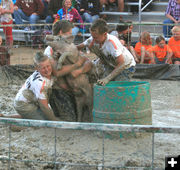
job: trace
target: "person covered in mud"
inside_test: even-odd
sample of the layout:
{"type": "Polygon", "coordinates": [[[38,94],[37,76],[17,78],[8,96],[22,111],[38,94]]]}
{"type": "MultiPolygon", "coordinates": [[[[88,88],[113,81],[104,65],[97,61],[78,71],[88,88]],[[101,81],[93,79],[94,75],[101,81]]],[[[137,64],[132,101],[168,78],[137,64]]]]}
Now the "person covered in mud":
{"type": "Polygon", "coordinates": [[[91,34],[91,37],[86,40],[82,43],[77,46],[79,50],[84,49],[82,48],[87,47],[89,48],[91,52],[95,53],[98,57],[98,58],[94,63],[94,69],[98,70],[98,78],[97,83],[104,86],[105,85],[110,81],[130,80],[130,79],[135,71],[135,67],[136,63],[133,56],[132,55],[125,46],[122,45],[118,38],[113,35],[108,34],[108,27],[106,21],[102,19],[97,19],[96,21],[92,23],[90,30],[91,34]]]}
{"type": "MultiPolygon", "coordinates": [[[[57,68],[56,70],[58,58],[60,57],[60,54],[56,54],[50,46],[49,46],[45,49],[44,54],[47,55],[51,60],[51,61],[53,68],[54,75],[58,78],[54,85],[52,89],[52,93],[50,99],[50,103],[54,111],[55,115],[61,118],[62,120],[67,121],[77,121],[76,108],[75,99],[73,94],[64,77],[62,74],[56,74],[57,70],[57,68]]],[[[53,35],[63,37],[71,36],[72,34],[72,30],[73,26],[72,23],[66,20],[61,20],[53,24],[53,35]]],[[[75,78],[79,76],[79,75],[87,72],[91,69],[92,65],[92,64],[85,56],[82,60],[82,66],[74,70],[69,73],[70,74],[75,78]]],[[[61,69],[57,71],[62,73],[65,71],[61,69]]]]}
{"type": "MultiPolygon", "coordinates": [[[[18,114],[16,115],[6,116],[1,114],[0,116],[6,117],[17,118],[29,119],[44,120],[50,120],[57,121],[61,120],[61,119],[54,115],[53,111],[49,103],[48,97],[55,79],[52,74],[52,66],[49,58],[41,52],[37,52],[34,58],[34,65],[36,69],[32,75],[26,80],[24,84],[18,92],[15,98],[14,103],[14,107],[18,114]]],[[[81,60],[79,63],[79,61],[71,66],[70,66],[69,70],[63,71],[63,74],[67,73],[67,72],[79,67],[81,64],[81,60]]]]}

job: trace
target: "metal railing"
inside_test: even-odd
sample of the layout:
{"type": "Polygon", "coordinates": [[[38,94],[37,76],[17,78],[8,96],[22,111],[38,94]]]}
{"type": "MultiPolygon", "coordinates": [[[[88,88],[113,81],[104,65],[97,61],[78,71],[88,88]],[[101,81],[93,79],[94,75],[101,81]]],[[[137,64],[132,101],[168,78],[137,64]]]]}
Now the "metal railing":
{"type": "MultiPolygon", "coordinates": [[[[138,169],[142,168],[149,169],[158,169],[158,167],[154,167],[154,153],[155,155],[154,143],[155,133],[175,133],[180,134],[180,126],[165,126],[143,125],[138,125],[116,124],[112,124],[94,123],[90,123],[68,122],[45,121],[37,120],[15,119],[7,118],[0,118],[0,125],[7,126],[9,126],[9,136],[8,134],[9,139],[8,148],[8,156],[4,156],[2,155],[0,156],[0,160],[1,162],[6,161],[8,162],[7,167],[4,167],[4,169],[7,168],[10,170],[13,165],[13,162],[35,163],[38,166],[37,164],[42,164],[46,163],[54,165],[52,169],[58,169],[58,165],[70,166],[81,167],[85,167],[82,169],[87,169],[85,168],[90,167],[93,169],[93,167],[104,170],[106,168],[110,168],[138,169]],[[139,133],[152,133],[152,158],[151,165],[150,167],[134,166],[124,166],[116,165],[114,166],[105,164],[105,145],[104,143],[105,139],[105,135],[108,131],[109,133],[116,132],[123,132],[130,133],[128,132],[139,133]],[[58,161],[61,156],[58,156],[57,151],[57,143],[58,145],[57,136],[57,131],[61,129],[64,130],[82,130],[84,135],[86,131],[97,131],[102,132],[102,146],[101,161],[95,163],[97,164],[89,164],[85,163],[81,160],[73,162],[74,161],[68,162],[58,161]],[[54,152],[53,157],[51,161],[42,160],[36,159],[37,160],[25,159],[18,159],[13,158],[12,154],[11,145],[12,135],[11,128],[14,126],[33,127],[44,128],[46,127],[55,129],[54,130],[54,152]]],[[[132,138],[128,139],[131,140],[135,140],[132,138]]],[[[88,142],[89,138],[87,138],[87,144],[88,142]]],[[[95,154],[93,158],[94,160],[95,158],[95,154]]],[[[112,148],[116,146],[111,146],[112,148]]],[[[0,142],[3,143],[3,141],[0,142]]],[[[146,145],[146,143],[143,144],[146,145]]],[[[2,128],[1,131],[3,130],[2,128]]],[[[1,150],[3,149],[2,147],[1,150]]]]}

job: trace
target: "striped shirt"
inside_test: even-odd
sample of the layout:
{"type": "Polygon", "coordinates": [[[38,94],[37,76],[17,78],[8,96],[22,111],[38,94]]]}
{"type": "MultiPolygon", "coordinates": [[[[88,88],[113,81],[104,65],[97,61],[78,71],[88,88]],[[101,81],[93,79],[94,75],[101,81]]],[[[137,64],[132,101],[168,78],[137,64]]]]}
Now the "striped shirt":
{"type": "Polygon", "coordinates": [[[173,18],[177,20],[177,21],[180,20],[180,4],[177,3],[177,0],[169,0],[169,2],[166,10],[166,14],[170,14],[173,18]]]}

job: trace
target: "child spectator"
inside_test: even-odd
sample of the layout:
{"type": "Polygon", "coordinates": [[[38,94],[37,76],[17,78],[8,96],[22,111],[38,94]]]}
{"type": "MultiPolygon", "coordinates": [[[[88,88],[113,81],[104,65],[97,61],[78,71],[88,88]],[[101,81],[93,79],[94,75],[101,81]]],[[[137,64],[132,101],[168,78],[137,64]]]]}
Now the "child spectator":
{"type": "Polygon", "coordinates": [[[154,59],[151,56],[149,51],[147,50],[151,48],[152,48],[152,42],[149,32],[145,32],[147,31],[143,32],[142,31],[140,38],[139,37],[139,42],[136,43],[135,48],[136,54],[139,60],[140,60],[140,64],[146,63],[150,63],[148,64],[152,63],[152,64],[154,63],[154,59]]]}
{"type": "MultiPolygon", "coordinates": [[[[12,0],[1,0],[0,13],[0,23],[3,25],[9,25],[13,24],[12,14],[14,10],[13,9],[13,4],[12,0]]],[[[10,49],[13,45],[13,39],[12,30],[12,26],[4,26],[3,29],[4,34],[5,32],[6,40],[6,44],[10,49]]]]}
{"type": "Polygon", "coordinates": [[[180,64],[180,26],[174,26],[172,30],[172,35],[173,35],[169,40],[168,44],[172,50],[173,54],[172,61],[173,59],[173,64],[180,64]]]}
{"type": "MultiPolygon", "coordinates": [[[[63,0],[62,5],[63,7],[62,8],[58,10],[56,17],[55,22],[59,20],[67,20],[73,23],[83,23],[83,21],[80,15],[76,9],[72,6],[72,1],[70,0],[63,0]]],[[[77,35],[79,31],[82,33],[86,32],[85,31],[85,29],[83,25],[75,25],[73,29],[72,30],[72,35],[77,35]]]]}
{"type": "Polygon", "coordinates": [[[99,1],[89,0],[82,0],[80,4],[80,14],[81,14],[84,21],[84,22],[88,23],[92,23],[93,22],[97,19],[99,18],[100,7],[100,3],[99,1]]]}
{"type": "Polygon", "coordinates": [[[172,56],[172,51],[170,47],[166,44],[164,37],[160,36],[156,38],[156,45],[151,48],[153,49],[149,50],[152,52],[152,56],[155,60],[155,63],[158,64],[162,64],[166,63],[171,64],[172,62],[171,58],[172,56]]]}
{"type": "Polygon", "coordinates": [[[122,45],[123,45],[130,51],[134,58],[137,63],[139,62],[138,57],[137,59],[136,53],[133,46],[131,46],[131,35],[133,27],[133,25],[131,23],[133,22],[129,21],[125,21],[127,22],[120,20],[119,24],[116,26],[116,29],[111,31],[110,34],[115,36],[121,41],[122,45]],[[120,25],[120,24],[124,24],[125,25],[120,25]]]}
{"type": "Polygon", "coordinates": [[[6,47],[1,46],[2,44],[2,38],[0,35],[0,66],[7,65],[11,64],[10,63],[10,56],[6,47]]]}

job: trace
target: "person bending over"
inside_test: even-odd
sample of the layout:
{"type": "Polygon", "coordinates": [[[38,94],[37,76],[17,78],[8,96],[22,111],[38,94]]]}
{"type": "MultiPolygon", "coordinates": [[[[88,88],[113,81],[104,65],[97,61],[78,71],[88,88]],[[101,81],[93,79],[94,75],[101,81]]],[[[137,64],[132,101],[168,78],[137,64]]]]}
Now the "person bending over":
{"type": "Polygon", "coordinates": [[[90,29],[91,35],[92,36],[85,41],[77,46],[79,50],[87,46],[90,50],[90,51],[95,53],[98,57],[98,58],[94,63],[95,69],[98,70],[98,80],[97,79],[98,84],[102,85],[106,85],[109,81],[130,80],[130,79],[135,71],[135,66],[136,64],[134,58],[127,48],[122,45],[118,38],[108,33],[108,27],[106,21],[102,19],[97,19],[92,25],[90,29]],[[96,67],[100,67],[99,69],[96,67]],[[100,69],[101,71],[100,73],[99,71],[100,69]]]}

